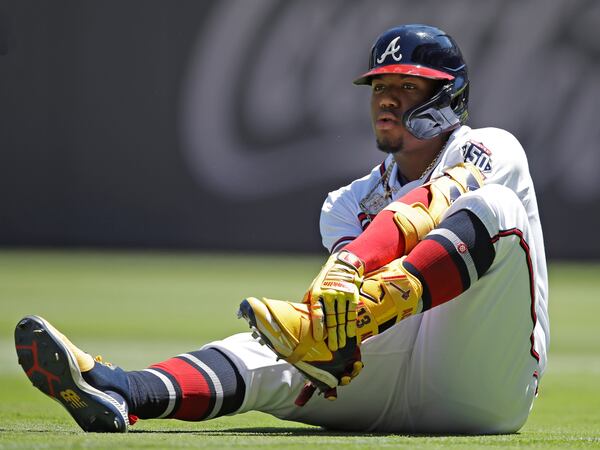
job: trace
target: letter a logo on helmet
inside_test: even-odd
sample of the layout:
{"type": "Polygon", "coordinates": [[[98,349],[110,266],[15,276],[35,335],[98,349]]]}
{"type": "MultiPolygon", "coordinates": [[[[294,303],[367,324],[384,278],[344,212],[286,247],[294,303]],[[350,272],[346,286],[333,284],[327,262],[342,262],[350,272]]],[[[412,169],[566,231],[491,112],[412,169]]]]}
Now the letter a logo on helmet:
{"type": "Polygon", "coordinates": [[[380,64],[385,60],[388,55],[392,56],[393,59],[398,62],[402,59],[402,54],[400,53],[401,47],[396,43],[400,40],[400,36],[395,37],[388,45],[386,49],[382,55],[377,59],[377,63],[380,64]],[[396,52],[398,54],[396,57],[396,52]]]}

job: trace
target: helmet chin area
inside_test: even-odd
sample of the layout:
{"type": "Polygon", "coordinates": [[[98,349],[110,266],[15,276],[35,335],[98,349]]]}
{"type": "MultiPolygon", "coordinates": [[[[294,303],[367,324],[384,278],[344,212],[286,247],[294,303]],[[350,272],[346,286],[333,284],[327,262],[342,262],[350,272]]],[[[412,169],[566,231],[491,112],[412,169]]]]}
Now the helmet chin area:
{"type": "Polygon", "coordinates": [[[456,128],[461,124],[461,119],[455,112],[451,106],[452,98],[452,84],[447,84],[440,89],[431,99],[424,103],[410,109],[404,113],[402,119],[405,127],[416,138],[422,140],[432,139],[441,134],[456,128]]]}

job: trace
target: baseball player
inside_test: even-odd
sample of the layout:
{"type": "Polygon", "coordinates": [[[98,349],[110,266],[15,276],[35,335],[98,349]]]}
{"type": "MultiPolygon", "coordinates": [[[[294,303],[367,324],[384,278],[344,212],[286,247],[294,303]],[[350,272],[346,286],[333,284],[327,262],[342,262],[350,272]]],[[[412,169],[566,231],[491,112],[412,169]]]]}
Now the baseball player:
{"type": "Polygon", "coordinates": [[[300,302],[247,298],[240,304],[240,314],[252,329],[180,355],[140,371],[126,371],[90,357],[39,316],[27,316],[18,323],[15,334],[19,362],[35,386],[62,404],[85,431],[125,432],[136,418],[174,418],[184,420],[204,420],[223,415],[258,410],[283,418],[340,430],[433,433],[511,433],[524,426],[546,365],[549,330],[547,307],[547,276],[542,233],[534,188],[522,146],[509,132],[495,128],[472,129],[466,125],[469,83],[466,64],[455,41],[441,30],[425,25],[404,25],[385,31],[372,46],[368,71],[354,83],[371,87],[371,118],[378,148],[388,154],[383,163],[362,178],[329,194],[323,206],[320,225],[323,243],[332,254],[300,302]]]}

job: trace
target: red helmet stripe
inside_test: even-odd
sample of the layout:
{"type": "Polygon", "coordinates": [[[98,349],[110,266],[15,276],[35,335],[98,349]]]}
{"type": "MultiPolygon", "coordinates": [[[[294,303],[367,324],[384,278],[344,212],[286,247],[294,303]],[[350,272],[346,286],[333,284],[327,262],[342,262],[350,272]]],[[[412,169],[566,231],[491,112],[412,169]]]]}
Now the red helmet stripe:
{"type": "Polygon", "coordinates": [[[377,67],[366,73],[354,81],[355,84],[368,84],[368,78],[375,75],[386,74],[401,74],[418,76],[431,79],[446,80],[453,80],[455,77],[445,72],[427,67],[417,65],[405,64],[396,64],[392,65],[388,65],[377,67]]]}

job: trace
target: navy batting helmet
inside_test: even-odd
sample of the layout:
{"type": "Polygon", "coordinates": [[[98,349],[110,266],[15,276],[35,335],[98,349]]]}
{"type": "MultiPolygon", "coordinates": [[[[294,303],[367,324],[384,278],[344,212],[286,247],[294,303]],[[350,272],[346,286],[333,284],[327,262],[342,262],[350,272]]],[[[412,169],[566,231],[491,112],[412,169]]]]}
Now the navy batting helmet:
{"type": "Polygon", "coordinates": [[[469,84],[466,65],[459,48],[453,39],[439,28],[423,25],[404,25],[386,30],[376,41],[371,50],[369,62],[369,71],[353,82],[358,85],[371,84],[372,77],[381,74],[402,74],[422,77],[441,81],[441,87],[428,101],[405,112],[402,119],[405,126],[409,132],[419,139],[429,139],[456,128],[467,121],[468,113],[468,98],[469,84]]]}

